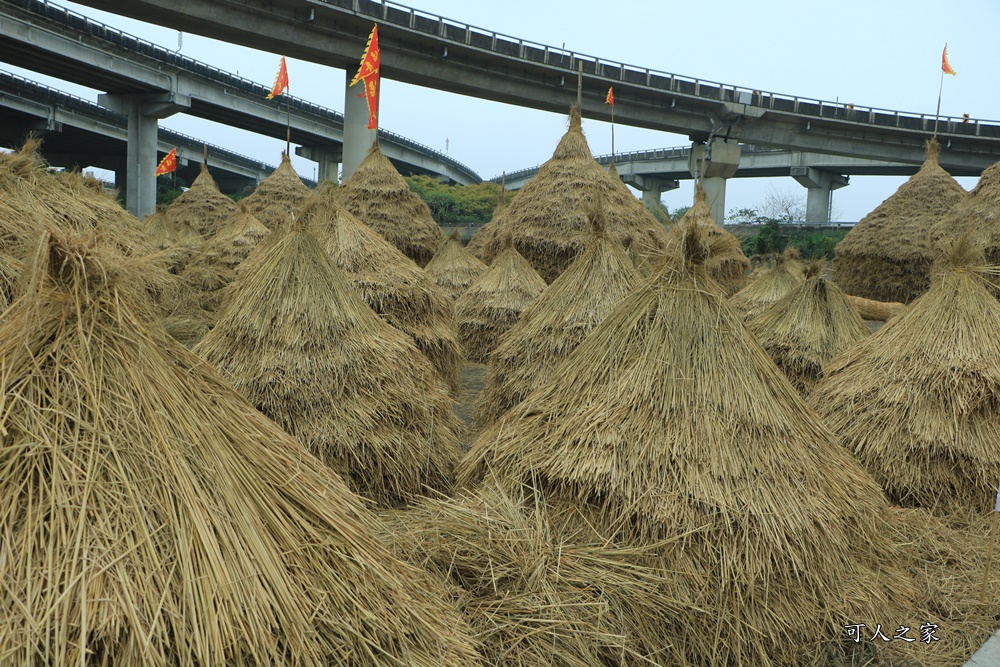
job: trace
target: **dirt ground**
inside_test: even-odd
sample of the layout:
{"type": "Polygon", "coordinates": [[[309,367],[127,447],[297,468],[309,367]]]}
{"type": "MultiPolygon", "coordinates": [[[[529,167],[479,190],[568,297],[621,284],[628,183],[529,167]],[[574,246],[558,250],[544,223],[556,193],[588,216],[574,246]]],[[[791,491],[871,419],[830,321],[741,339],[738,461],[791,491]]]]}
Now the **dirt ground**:
{"type": "Polygon", "coordinates": [[[486,378],[486,365],[465,362],[461,372],[461,389],[459,398],[455,408],[456,414],[465,422],[467,429],[463,441],[463,448],[467,451],[478,433],[473,432],[472,422],[477,400],[484,386],[486,378]]]}

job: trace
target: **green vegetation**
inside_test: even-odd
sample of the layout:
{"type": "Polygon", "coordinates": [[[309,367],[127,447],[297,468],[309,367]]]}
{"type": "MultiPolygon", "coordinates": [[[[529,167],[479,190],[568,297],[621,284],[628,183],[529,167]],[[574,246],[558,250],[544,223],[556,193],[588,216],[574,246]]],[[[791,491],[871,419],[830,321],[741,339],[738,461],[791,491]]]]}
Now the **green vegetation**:
{"type": "MultiPolygon", "coordinates": [[[[487,182],[474,185],[450,185],[442,183],[433,177],[425,175],[406,176],[405,178],[411,190],[417,194],[427,203],[436,222],[442,225],[479,225],[490,221],[499,199],[500,188],[498,184],[487,182]]],[[[505,196],[507,203],[515,194],[509,191],[505,196]]]]}
{"type": "MultiPolygon", "coordinates": [[[[156,203],[159,205],[168,205],[184,192],[183,188],[189,187],[189,185],[183,178],[176,177],[171,173],[160,176],[156,178],[156,203]]],[[[119,195],[124,197],[124,192],[119,195]]]]}
{"type": "Polygon", "coordinates": [[[753,232],[746,234],[746,227],[742,228],[745,233],[737,235],[742,237],[743,252],[748,256],[782,252],[789,245],[798,248],[801,257],[805,259],[833,259],[835,246],[846,236],[848,229],[828,229],[824,230],[806,229],[799,229],[793,226],[780,224],[777,220],[769,220],[753,226],[753,232]]]}

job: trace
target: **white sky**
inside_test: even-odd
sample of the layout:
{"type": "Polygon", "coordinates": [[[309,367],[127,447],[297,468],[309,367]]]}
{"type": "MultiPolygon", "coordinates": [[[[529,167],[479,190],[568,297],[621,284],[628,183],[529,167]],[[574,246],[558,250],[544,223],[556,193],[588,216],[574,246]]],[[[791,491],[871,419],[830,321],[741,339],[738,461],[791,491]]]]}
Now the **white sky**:
{"type": "MultiPolygon", "coordinates": [[[[995,71],[1000,60],[1000,1],[970,0],[961,3],[924,0],[839,0],[833,3],[780,0],[694,2],[671,0],[633,0],[627,3],[592,0],[407,0],[404,4],[474,26],[600,58],[707,80],[789,95],[918,113],[934,114],[940,79],[940,55],[945,42],[956,76],[945,77],[941,114],[955,116],[966,113],[983,120],[1000,119],[1000,92],[995,71]]],[[[548,159],[566,128],[566,115],[525,109],[393,82],[388,72],[381,89],[380,126],[453,156],[486,178],[540,164],[548,159]]],[[[279,54],[264,53],[185,33],[180,53],[269,86],[276,73],[279,54]]],[[[160,122],[164,126],[276,165],[285,143],[180,114],[160,122]]],[[[344,71],[288,58],[291,95],[343,112],[344,71]]],[[[834,192],[834,215],[836,220],[857,221],[894,192],[906,177],[853,177],[850,185],[834,192]]],[[[769,192],[800,197],[804,207],[806,190],[789,177],[780,179],[734,178],[728,182],[726,210],[759,206],[769,192]]],[[[167,48],[177,48],[178,32],[55,0],[62,5],[167,48]]],[[[689,145],[687,137],[617,125],[615,129],[616,152],[689,145]]],[[[610,125],[584,119],[584,130],[594,155],[610,153],[610,125]]],[[[3,65],[5,69],[95,101],[98,92],[3,65]]],[[[684,180],[679,190],[664,193],[663,202],[670,210],[691,204],[692,183],[684,180]]],[[[293,164],[302,176],[313,177],[315,163],[294,157],[293,164]]],[[[958,181],[969,190],[977,180],[964,177],[958,181]]],[[[387,52],[393,45],[384,39],[380,45],[387,52]]]]}

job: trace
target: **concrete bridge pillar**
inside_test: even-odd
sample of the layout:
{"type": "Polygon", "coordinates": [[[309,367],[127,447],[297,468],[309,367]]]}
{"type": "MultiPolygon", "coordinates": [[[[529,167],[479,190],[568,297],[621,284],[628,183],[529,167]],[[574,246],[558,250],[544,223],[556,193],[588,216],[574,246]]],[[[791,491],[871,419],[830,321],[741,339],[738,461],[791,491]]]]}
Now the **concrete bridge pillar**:
{"type": "Polygon", "coordinates": [[[352,70],[346,72],[342,168],[342,176],[345,181],[351,176],[366,156],[377,136],[377,130],[371,130],[367,129],[369,114],[367,103],[364,95],[363,82],[353,87],[349,85],[353,75],[352,70]]]}
{"type": "Polygon", "coordinates": [[[98,102],[102,105],[128,117],[127,152],[127,162],[125,184],[126,209],[140,220],[154,212],[156,204],[156,176],[158,140],[157,134],[158,126],[157,119],[167,117],[190,106],[189,99],[186,104],[174,100],[174,94],[100,94],[98,102]]]}
{"type": "Polygon", "coordinates": [[[640,174],[630,174],[622,176],[623,182],[641,191],[642,200],[647,206],[657,205],[661,205],[661,196],[663,192],[674,190],[679,188],[679,184],[678,180],[658,178],[653,176],[640,174]]]}
{"type": "Polygon", "coordinates": [[[709,144],[697,143],[692,145],[689,160],[689,170],[694,178],[700,180],[702,189],[706,193],[707,202],[711,208],[713,220],[719,225],[723,224],[725,217],[725,202],[726,180],[734,175],[739,166],[741,150],[738,143],[729,143],[720,139],[714,139],[709,144]]]}
{"type": "Polygon", "coordinates": [[[338,170],[344,154],[344,148],[329,146],[301,146],[294,149],[297,155],[306,159],[317,162],[317,182],[327,180],[338,183],[338,170]]]}
{"type": "Polygon", "coordinates": [[[806,222],[830,222],[832,198],[832,191],[845,186],[849,184],[849,177],[843,175],[825,171],[810,167],[791,167],[791,176],[800,184],[807,188],[806,222]]]}

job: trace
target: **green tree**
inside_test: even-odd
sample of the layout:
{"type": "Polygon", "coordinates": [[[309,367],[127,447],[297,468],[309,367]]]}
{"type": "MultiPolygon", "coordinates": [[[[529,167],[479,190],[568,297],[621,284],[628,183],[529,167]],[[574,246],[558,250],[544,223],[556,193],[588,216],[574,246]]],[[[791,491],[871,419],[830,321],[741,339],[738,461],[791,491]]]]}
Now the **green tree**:
{"type": "MultiPolygon", "coordinates": [[[[472,185],[448,185],[428,175],[414,175],[405,178],[410,188],[427,203],[435,220],[440,224],[482,224],[490,220],[497,205],[500,194],[500,188],[498,184],[488,182],[472,185]]],[[[504,200],[509,202],[514,193],[507,192],[504,200]]]]}
{"type": "Polygon", "coordinates": [[[779,222],[772,219],[760,224],[760,231],[756,234],[745,239],[742,244],[745,255],[761,255],[782,252],[788,243],[787,239],[783,236],[779,222]]]}

